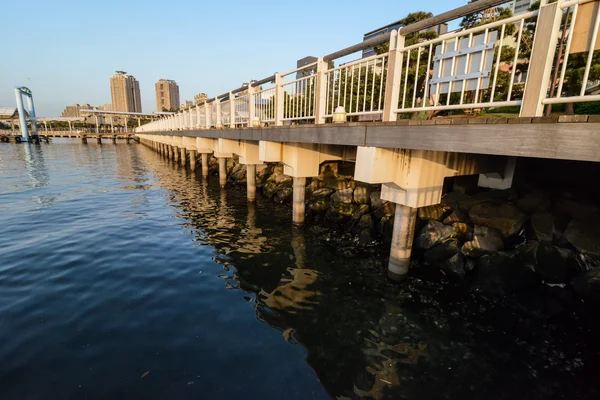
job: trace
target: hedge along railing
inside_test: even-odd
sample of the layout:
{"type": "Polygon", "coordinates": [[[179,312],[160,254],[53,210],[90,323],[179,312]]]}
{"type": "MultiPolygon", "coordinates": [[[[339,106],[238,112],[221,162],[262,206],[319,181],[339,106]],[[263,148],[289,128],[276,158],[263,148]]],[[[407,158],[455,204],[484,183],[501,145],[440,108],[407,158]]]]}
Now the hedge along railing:
{"type": "Polygon", "coordinates": [[[597,0],[565,0],[549,4],[544,0],[540,9],[469,29],[446,34],[434,39],[407,46],[405,40],[407,36],[490,7],[505,4],[506,0],[481,0],[319,58],[316,62],[286,73],[274,75],[218,96],[179,114],[141,126],[137,131],[144,131],[256,126],[260,124],[278,125],[301,122],[321,124],[331,121],[337,107],[343,107],[347,115],[395,122],[403,113],[428,112],[509,106],[519,106],[521,116],[543,116],[544,104],[600,100],[600,96],[588,93],[589,84],[600,79],[599,55],[593,44],[597,41],[600,16],[597,0]],[[333,61],[388,41],[389,52],[335,66],[333,61]],[[582,38],[576,31],[577,19],[593,14],[587,23],[590,36],[583,39],[585,51],[573,54],[573,42],[582,38]],[[577,68],[579,87],[574,92],[573,68],[577,68]],[[193,112],[204,116],[195,120],[184,117],[193,112]],[[581,11],[583,4],[588,11],[581,11]]]}

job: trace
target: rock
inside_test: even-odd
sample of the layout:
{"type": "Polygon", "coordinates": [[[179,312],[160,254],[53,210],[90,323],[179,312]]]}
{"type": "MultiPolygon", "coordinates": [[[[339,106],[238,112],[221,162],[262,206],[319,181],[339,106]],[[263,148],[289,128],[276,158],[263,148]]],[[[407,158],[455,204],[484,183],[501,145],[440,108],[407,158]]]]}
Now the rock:
{"type": "Polygon", "coordinates": [[[527,215],[523,213],[516,207],[509,203],[485,202],[476,205],[472,207],[469,213],[470,220],[475,224],[498,229],[503,237],[507,238],[518,234],[527,220],[527,215]]]}
{"type": "Polygon", "coordinates": [[[564,238],[576,248],[581,253],[589,257],[600,260],[600,218],[590,218],[586,219],[573,219],[567,227],[564,234],[564,238]]]}
{"type": "Polygon", "coordinates": [[[473,241],[465,242],[461,250],[464,255],[471,258],[478,258],[486,254],[494,253],[504,249],[504,244],[500,233],[496,229],[483,226],[475,226],[473,241]]]}
{"type": "Polygon", "coordinates": [[[278,203],[282,203],[291,201],[293,196],[293,188],[291,187],[285,187],[279,190],[278,190],[274,196],[273,200],[278,203]]]}
{"type": "Polygon", "coordinates": [[[530,228],[529,231],[531,239],[533,240],[550,242],[554,240],[555,234],[555,219],[552,213],[536,213],[531,215],[529,223],[530,228]]]}
{"type": "Polygon", "coordinates": [[[557,199],[554,203],[554,210],[560,213],[564,213],[575,219],[583,220],[586,219],[592,219],[596,220],[600,219],[600,209],[597,205],[578,202],[568,199],[557,199]]]}
{"type": "Polygon", "coordinates": [[[590,300],[596,304],[600,303],[600,268],[594,268],[592,270],[578,274],[571,282],[571,285],[575,292],[584,298],[590,300]]]}
{"type": "Polygon", "coordinates": [[[394,216],[383,216],[379,221],[377,225],[377,233],[381,236],[383,240],[387,243],[391,242],[391,240],[393,233],[394,220],[394,216]]]}
{"type": "Polygon", "coordinates": [[[455,210],[443,220],[443,223],[447,225],[452,225],[456,222],[462,222],[466,223],[470,221],[467,215],[461,211],[457,209],[458,210],[455,210]]]}
{"type": "Polygon", "coordinates": [[[333,189],[337,191],[337,190],[341,190],[349,188],[355,189],[354,188],[356,185],[355,181],[346,179],[344,178],[326,178],[323,180],[325,187],[333,189]]]}
{"type": "Polygon", "coordinates": [[[342,223],[348,221],[353,214],[356,209],[356,205],[349,203],[332,203],[326,213],[326,218],[331,221],[335,223],[342,223]]]}
{"type": "Polygon", "coordinates": [[[327,188],[319,188],[321,189],[316,189],[316,190],[312,192],[312,197],[315,198],[328,198],[335,192],[333,189],[327,188]]]}
{"type": "Polygon", "coordinates": [[[466,200],[460,201],[459,202],[458,206],[460,210],[468,214],[472,208],[477,205],[482,203],[496,201],[506,201],[516,197],[515,193],[511,188],[506,190],[495,190],[484,192],[480,192],[466,200]]]}
{"type": "Polygon", "coordinates": [[[278,164],[273,167],[273,170],[272,174],[268,177],[267,181],[272,182],[274,182],[278,184],[283,183],[281,182],[293,181],[293,178],[284,174],[283,171],[284,169],[282,165],[278,164]]]}
{"type": "Polygon", "coordinates": [[[379,191],[375,191],[370,194],[370,202],[373,209],[377,209],[381,207],[383,205],[384,201],[381,200],[381,192],[379,191]]]}
{"type": "Polygon", "coordinates": [[[345,189],[337,190],[337,191],[331,195],[331,200],[335,203],[352,203],[353,199],[353,190],[352,188],[349,188],[345,189]]]}
{"type": "Polygon", "coordinates": [[[375,210],[374,213],[375,218],[379,219],[385,216],[393,216],[395,213],[395,203],[387,202],[375,210]]]}
{"type": "Polygon", "coordinates": [[[567,260],[561,254],[557,248],[551,244],[546,242],[530,242],[519,247],[520,260],[525,267],[538,274],[545,282],[552,283],[563,283],[567,277],[568,273],[567,260]]]}
{"type": "Polygon", "coordinates": [[[328,210],[330,206],[331,203],[329,197],[324,197],[326,198],[319,198],[311,200],[308,205],[309,209],[316,213],[322,213],[328,210]]]}
{"type": "Polygon", "coordinates": [[[338,169],[339,167],[337,162],[326,162],[322,164],[321,163],[319,177],[320,179],[331,178],[337,178],[338,176],[338,169]]]}
{"type": "Polygon", "coordinates": [[[369,243],[373,241],[373,234],[375,225],[372,216],[367,213],[360,217],[360,219],[356,225],[352,229],[352,233],[359,236],[359,242],[364,244],[369,243]]]}
{"type": "Polygon", "coordinates": [[[534,272],[523,266],[520,262],[517,251],[511,252],[499,252],[483,256],[477,261],[476,272],[476,277],[474,289],[478,291],[502,295],[512,292],[516,292],[528,289],[538,282],[534,272]]]}
{"type": "Polygon", "coordinates": [[[323,187],[322,185],[323,185],[321,181],[317,179],[312,179],[310,183],[307,185],[306,192],[307,196],[312,196],[315,191],[323,187]]]}
{"type": "Polygon", "coordinates": [[[439,204],[418,208],[418,217],[422,220],[435,220],[439,221],[443,220],[445,216],[450,210],[449,206],[445,206],[439,204]]]}
{"type": "Polygon", "coordinates": [[[433,220],[429,220],[420,231],[414,240],[416,248],[427,250],[438,244],[446,241],[451,238],[453,232],[453,228],[445,225],[438,221],[433,220]]]}
{"type": "Polygon", "coordinates": [[[367,205],[361,205],[354,211],[349,221],[346,223],[345,228],[347,231],[351,231],[355,224],[360,220],[362,216],[369,212],[369,206],[367,205]]]}
{"type": "Polygon", "coordinates": [[[353,201],[357,204],[370,204],[371,200],[370,195],[375,191],[374,186],[357,183],[356,188],[355,186],[353,197],[353,201]]]}
{"type": "Polygon", "coordinates": [[[459,252],[447,260],[439,264],[439,267],[445,272],[450,275],[452,275],[460,278],[464,278],[467,272],[465,259],[466,260],[465,256],[459,252]]]}
{"type": "Polygon", "coordinates": [[[528,193],[520,199],[517,203],[517,207],[526,213],[530,214],[537,211],[541,212],[546,211],[549,209],[551,202],[550,198],[548,194],[542,191],[537,190],[528,193]]]}
{"type": "Polygon", "coordinates": [[[452,237],[461,240],[472,240],[472,238],[473,228],[469,225],[465,223],[460,222],[456,222],[452,225],[453,231],[452,237]]]}
{"type": "Polygon", "coordinates": [[[460,246],[458,240],[454,239],[450,239],[436,245],[425,251],[424,256],[425,260],[432,264],[436,264],[447,260],[452,257],[456,254],[460,252],[460,246]]]}
{"type": "Polygon", "coordinates": [[[263,193],[266,197],[271,198],[275,195],[278,190],[278,186],[276,182],[267,180],[263,187],[263,193]]]}
{"type": "Polygon", "coordinates": [[[450,206],[453,209],[458,209],[459,205],[460,202],[464,201],[469,200],[469,196],[463,193],[459,192],[450,192],[443,196],[441,200],[441,204],[450,206]]]}
{"type": "Polygon", "coordinates": [[[273,169],[272,165],[267,165],[263,164],[262,166],[257,166],[257,170],[256,181],[257,187],[263,187],[265,183],[272,173],[273,169]]]}

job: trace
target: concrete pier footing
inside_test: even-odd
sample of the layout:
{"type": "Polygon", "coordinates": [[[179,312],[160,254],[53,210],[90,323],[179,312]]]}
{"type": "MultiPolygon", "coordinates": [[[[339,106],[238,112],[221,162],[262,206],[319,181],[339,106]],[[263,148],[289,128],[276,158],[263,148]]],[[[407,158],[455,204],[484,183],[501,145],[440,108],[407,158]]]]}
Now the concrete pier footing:
{"type": "Polygon", "coordinates": [[[189,150],[189,159],[190,167],[192,171],[195,171],[196,167],[196,150],[189,150]]]}
{"type": "Polygon", "coordinates": [[[180,164],[183,166],[187,165],[186,164],[186,158],[187,154],[186,153],[186,149],[183,147],[182,147],[178,150],[180,150],[180,164]]]}
{"type": "Polygon", "coordinates": [[[219,167],[219,179],[220,185],[222,188],[226,186],[227,179],[226,164],[226,158],[220,158],[218,159],[219,167]]]}
{"type": "Polygon", "coordinates": [[[206,153],[202,153],[201,158],[201,159],[202,176],[207,178],[209,169],[208,166],[208,154],[206,153]]]}
{"type": "Polygon", "coordinates": [[[417,208],[408,207],[400,204],[396,204],[395,216],[388,269],[388,276],[391,280],[400,281],[404,279],[408,273],[409,269],[417,212],[417,208]]]}
{"type": "Polygon", "coordinates": [[[252,164],[246,165],[247,171],[246,169],[247,187],[247,197],[248,201],[253,202],[256,200],[256,165],[252,164]]]}
{"type": "Polygon", "coordinates": [[[293,224],[297,226],[301,226],[304,224],[305,216],[305,204],[306,182],[306,178],[301,178],[293,177],[293,224]]]}

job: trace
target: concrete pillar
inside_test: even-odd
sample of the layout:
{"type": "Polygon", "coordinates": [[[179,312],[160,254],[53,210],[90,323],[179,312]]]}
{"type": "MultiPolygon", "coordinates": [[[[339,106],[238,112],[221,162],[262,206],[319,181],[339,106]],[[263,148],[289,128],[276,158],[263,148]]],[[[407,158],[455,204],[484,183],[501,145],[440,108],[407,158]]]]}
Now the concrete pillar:
{"type": "Polygon", "coordinates": [[[97,142],[98,144],[102,144],[101,136],[99,134],[97,137],[97,142]]]}
{"type": "Polygon", "coordinates": [[[182,166],[185,166],[186,164],[186,149],[182,147],[180,149],[180,162],[182,166]]]}
{"type": "Polygon", "coordinates": [[[169,144],[165,144],[165,155],[168,160],[172,159],[171,158],[171,151],[170,146],[169,144]]]}
{"type": "Polygon", "coordinates": [[[302,226],[304,224],[305,214],[305,204],[306,182],[306,178],[299,178],[293,177],[293,221],[294,225],[298,226],[302,226]]]}
{"type": "Polygon", "coordinates": [[[179,148],[177,146],[173,146],[173,157],[175,162],[178,163],[179,163],[180,159],[179,154],[180,156],[179,148]]]}
{"type": "Polygon", "coordinates": [[[196,167],[196,150],[189,150],[189,155],[190,169],[193,171],[195,171],[196,167]]]}
{"type": "Polygon", "coordinates": [[[248,201],[253,202],[256,200],[256,165],[252,164],[246,165],[247,171],[247,197],[248,201]]]}
{"type": "Polygon", "coordinates": [[[219,179],[220,185],[223,189],[226,185],[227,180],[226,163],[226,158],[218,158],[219,168],[219,179]]]}
{"type": "Polygon", "coordinates": [[[388,268],[388,276],[391,280],[400,281],[404,279],[408,273],[409,269],[417,212],[417,208],[408,207],[400,204],[396,204],[393,233],[388,268]]]}
{"type": "Polygon", "coordinates": [[[208,154],[206,153],[202,153],[201,158],[201,159],[202,176],[207,178],[209,169],[208,162],[208,154]]]}
{"type": "Polygon", "coordinates": [[[113,135],[112,140],[113,144],[116,144],[117,142],[117,135],[113,135]]]}
{"type": "Polygon", "coordinates": [[[87,140],[87,136],[84,134],[81,135],[81,140],[82,144],[86,144],[88,143],[87,140]]]}

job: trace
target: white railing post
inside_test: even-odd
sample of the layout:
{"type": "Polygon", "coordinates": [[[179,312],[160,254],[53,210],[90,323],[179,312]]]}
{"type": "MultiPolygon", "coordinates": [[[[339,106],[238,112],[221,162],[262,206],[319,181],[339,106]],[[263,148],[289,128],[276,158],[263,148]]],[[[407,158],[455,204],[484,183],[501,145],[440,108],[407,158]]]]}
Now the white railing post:
{"type": "Polygon", "coordinates": [[[275,109],[275,125],[279,126],[283,125],[284,111],[284,99],[285,97],[283,85],[283,76],[279,72],[275,76],[275,102],[276,100],[275,109]]]}
{"type": "Polygon", "coordinates": [[[315,124],[325,124],[325,116],[327,113],[326,107],[327,89],[327,77],[328,63],[322,58],[324,57],[319,57],[317,63],[317,67],[315,83],[315,124]]]}
{"type": "Polygon", "coordinates": [[[256,108],[255,110],[256,103],[255,105],[256,100],[255,100],[257,88],[253,87],[252,84],[249,84],[248,89],[248,117],[247,126],[249,127],[253,127],[253,123],[254,119],[256,116],[256,108]]]}
{"type": "Polygon", "coordinates": [[[211,106],[208,105],[211,103],[206,103],[205,101],[204,105],[205,119],[205,128],[208,129],[210,128],[211,124],[211,106]]]}
{"type": "Polygon", "coordinates": [[[215,99],[216,107],[216,124],[215,126],[216,128],[220,128],[224,127],[222,125],[221,106],[219,97],[215,99]]]}
{"type": "Polygon", "coordinates": [[[191,106],[188,110],[189,118],[189,125],[188,129],[193,129],[194,125],[193,124],[193,115],[191,106]]]}
{"type": "Polygon", "coordinates": [[[532,117],[543,116],[544,105],[541,101],[547,97],[548,85],[550,79],[562,16],[562,10],[558,1],[541,7],[539,11],[535,33],[533,41],[533,45],[520,113],[520,117],[532,117]]]}
{"type": "Polygon", "coordinates": [[[398,108],[400,87],[403,59],[402,49],[404,49],[405,37],[401,35],[398,35],[397,31],[392,31],[390,38],[387,68],[387,73],[385,89],[385,93],[382,121],[397,121],[397,114],[395,110],[398,108]]]}
{"type": "Polygon", "coordinates": [[[232,129],[236,127],[235,116],[236,113],[235,98],[234,94],[231,92],[229,92],[229,98],[230,118],[230,126],[232,129]]]}
{"type": "Polygon", "coordinates": [[[199,130],[201,128],[200,125],[200,105],[197,104],[196,107],[196,126],[199,130]]]}

